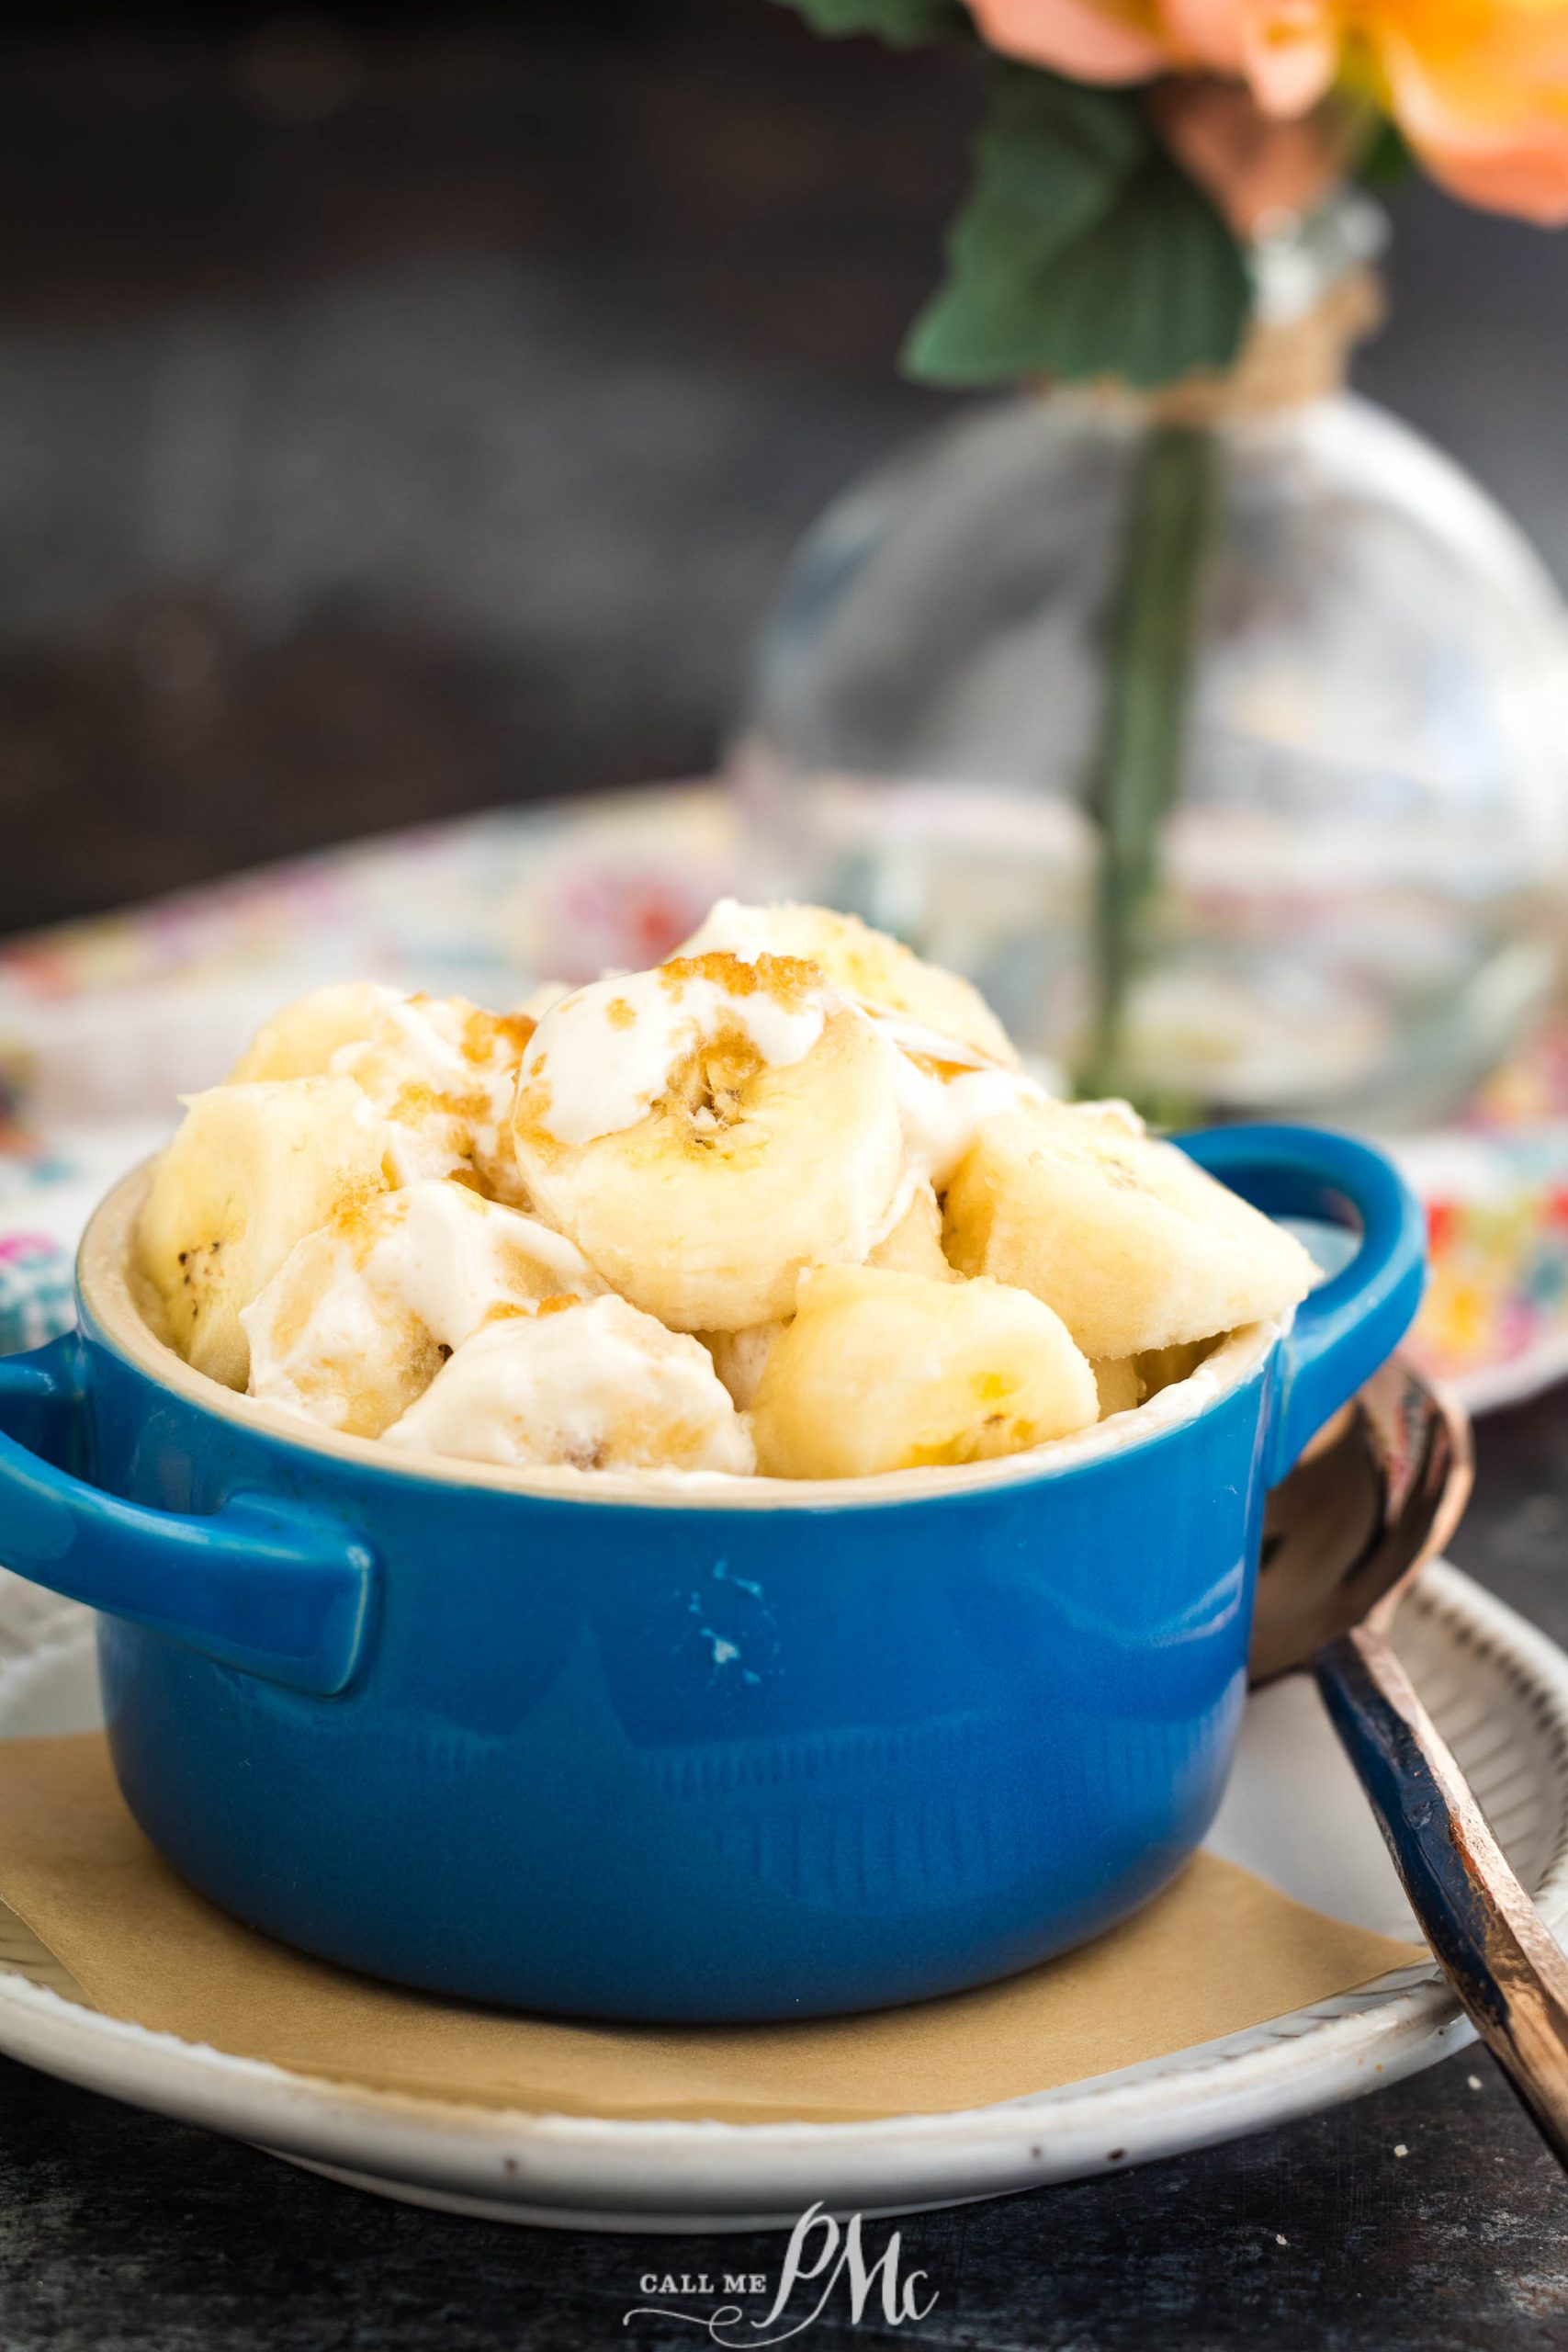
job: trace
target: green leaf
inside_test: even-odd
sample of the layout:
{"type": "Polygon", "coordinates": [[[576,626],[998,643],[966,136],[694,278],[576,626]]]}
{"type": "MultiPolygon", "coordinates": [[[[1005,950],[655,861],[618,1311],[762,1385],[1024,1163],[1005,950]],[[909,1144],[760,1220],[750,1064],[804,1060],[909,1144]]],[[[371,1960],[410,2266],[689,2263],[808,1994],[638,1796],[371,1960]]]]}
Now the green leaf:
{"type": "Polygon", "coordinates": [[[1372,187],[1384,188],[1399,187],[1415,175],[1417,166],[1415,155],[1397,126],[1391,119],[1380,117],[1355,168],[1359,176],[1372,187]]]}
{"type": "Polygon", "coordinates": [[[954,32],[969,33],[972,21],[957,0],[783,0],[783,5],[795,6],[814,31],[830,38],[869,33],[895,47],[912,47],[954,32]]]}
{"type": "Polygon", "coordinates": [[[1064,254],[1052,277],[1043,318],[1040,363],[1047,373],[1069,381],[1111,375],[1135,388],[1155,389],[1197,370],[1222,370],[1235,361],[1250,309],[1251,292],[1245,257],[1232,232],[1200,189],[1157,148],[1108,213],[1064,254]]]}
{"type": "Polygon", "coordinates": [[[1017,67],[1006,69],[978,146],[976,187],[949,234],[947,278],[911,331],[904,354],[905,369],[926,381],[950,386],[983,385],[1037,374],[1075,381],[1111,375],[1141,388],[1159,386],[1198,368],[1223,368],[1235,354],[1250,300],[1245,263],[1235,237],[1205,197],[1168,157],[1131,94],[1087,88],[1017,67]]]}

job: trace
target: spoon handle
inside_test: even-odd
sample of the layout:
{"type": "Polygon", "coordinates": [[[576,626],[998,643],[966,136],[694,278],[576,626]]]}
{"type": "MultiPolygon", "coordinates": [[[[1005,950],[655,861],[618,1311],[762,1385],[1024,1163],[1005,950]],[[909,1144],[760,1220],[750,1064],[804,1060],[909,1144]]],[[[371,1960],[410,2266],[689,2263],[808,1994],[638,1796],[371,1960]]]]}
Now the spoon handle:
{"type": "Polygon", "coordinates": [[[1496,1843],[1472,1791],[1388,1642],[1372,1625],[1362,1624],[1334,1639],[1316,1655],[1313,1666],[1329,1713],[1367,1793],[1416,1917],[1458,1997],[1558,2159],[1568,2169],[1568,1962],[1496,1843]]]}

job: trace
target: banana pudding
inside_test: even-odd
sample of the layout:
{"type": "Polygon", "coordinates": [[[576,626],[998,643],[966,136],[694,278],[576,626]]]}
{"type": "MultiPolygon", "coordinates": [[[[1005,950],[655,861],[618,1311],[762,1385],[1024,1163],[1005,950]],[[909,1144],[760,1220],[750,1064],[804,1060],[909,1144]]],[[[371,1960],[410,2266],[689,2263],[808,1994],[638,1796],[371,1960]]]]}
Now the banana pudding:
{"type": "Polygon", "coordinates": [[[559,1002],[541,1022],[523,1056],[513,1132],[518,1165],[532,1199],[626,1298],[674,1329],[734,1330],[789,1314],[801,1272],[814,1263],[861,1262],[889,1227],[903,1173],[904,1138],[894,1055],[866,1016],[810,963],[762,954],[750,961],[721,953],[675,959],[650,974],[597,983],[559,1002]]]}
{"type": "Polygon", "coordinates": [[[993,1013],[969,984],[852,919],[815,908],[719,904],[691,940],[656,969],[539,993],[511,1014],[357,984],[317,991],[268,1022],[225,1083],[190,1100],[183,1125],[154,1167],[137,1233],[141,1287],[164,1340],[198,1371],[319,1428],[378,1441],[401,1453],[592,1472],[836,1479],[991,1460],[1070,1437],[1185,1380],[1229,1331],[1290,1311],[1316,1278],[1301,1245],[1114,1104],[1064,1104],[1028,1076],[993,1013]]]}
{"type": "Polygon", "coordinates": [[[249,1343],[249,1393],[350,1433],[378,1437],[424,1393],[452,1353],[488,1323],[551,1304],[594,1297],[606,1288],[574,1245],[539,1221],[491,1201],[454,1179],[424,1180],[343,1211],[299,1242],[239,1318],[249,1343]]]}

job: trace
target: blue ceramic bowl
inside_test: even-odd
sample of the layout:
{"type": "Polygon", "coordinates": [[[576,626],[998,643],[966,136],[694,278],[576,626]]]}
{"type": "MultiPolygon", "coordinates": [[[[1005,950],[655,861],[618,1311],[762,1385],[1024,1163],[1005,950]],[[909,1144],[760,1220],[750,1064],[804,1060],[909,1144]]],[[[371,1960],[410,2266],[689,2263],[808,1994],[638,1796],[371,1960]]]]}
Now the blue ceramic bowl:
{"type": "Polygon", "coordinates": [[[1196,1375],[1131,1415],[1033,1457],[847,1482],[696,1482],[429,1466],[358,1440],[321,1437],[190,1372],[152,1336],[133,1300],[125,1249],[145,1179],[129,1178],[97,1213],[81,1254],[78,1333],[0,1365],[0,1553],[19,1572],[97,1608],[108,1736],[127,1801],[147,1834],[187,1881],[231,1912],[297,1947],[412,1985],[544,2011],[643,2020],[761,2019],[848,2011],[945,1993],[1021,1968],[1109,1927],[1157,1891],[1202,1838],[1225,1782],[1241,1711],[1264,1491],[1400,1339],[1417,1304],[1424,1263],[1420,1213],[1386,1160],[1359,1143],[1276,1126],[1212,1132],[1185,1148],[1267,1210],[1359,1227],[1358,1254],[1300,1310],[1292,1328],[1236,1333],[1196,1375]]]}

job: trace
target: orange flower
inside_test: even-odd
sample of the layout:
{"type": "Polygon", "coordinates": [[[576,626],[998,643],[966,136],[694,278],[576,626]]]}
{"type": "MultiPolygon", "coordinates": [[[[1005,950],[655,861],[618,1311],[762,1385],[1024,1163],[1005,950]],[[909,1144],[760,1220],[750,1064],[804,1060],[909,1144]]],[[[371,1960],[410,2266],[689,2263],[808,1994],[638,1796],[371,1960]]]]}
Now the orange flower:
{"type": "Polygon", "coordinates": [[[1312,108],[1338,79],[1376,93],[1437,178],[1467,200],[1547,224],[1568,222],[1568,0],[967,0],[987,40],[998,51],[1090,83],[1128,84],[1172,71],[1217,73],[1246,83],[1261,112],[1275,119],[1298,117],[1312,108]]]}

